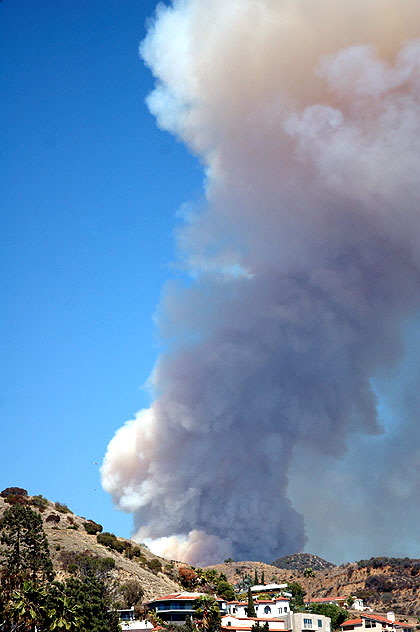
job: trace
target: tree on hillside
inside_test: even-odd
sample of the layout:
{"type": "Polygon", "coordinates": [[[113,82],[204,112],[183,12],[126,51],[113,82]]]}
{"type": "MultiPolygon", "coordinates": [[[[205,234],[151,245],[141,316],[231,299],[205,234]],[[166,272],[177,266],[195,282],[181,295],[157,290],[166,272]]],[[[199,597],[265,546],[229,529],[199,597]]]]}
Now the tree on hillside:
{"type": "Polygon", "coordinates": [[[220,630],[221,620],[220,609],[217,601],[212,597],[207,595],[203,595],[196,600],[194,604],[196,627],[204,632],[217,632],[220,630]]]}
{"type": "Polygon", "coordinates": [[[306,592],[298,582],[287,583],[287,590],[292,594],[292,598],[290,604],[290,608],[294,611],[298,611],[303,608],[304,602],[304,597],[306,594],[306,592]]]}
{"type": "Polygon", "coordinates": [[[178,567],[179,580],[183,587],[189,589],[194,588],[197,584],[198,576],[197,572],[193,569],[189,567],[185,566],[178,567]]]}
{"type": "Polygon", "coordinates": [[[92,632],[118,632],[121,630],[117,613],[113,611],[111,601],[107,593],[105,584],[100,580],[93,576],[80,579],[72,577],[66,580],[63,586],[64,595],[69,599],[79,605],[80,609],[80,629],[92,632]]]}
{"type": "Polygon", "coordinates": [[[3,568],[2,585],[4,590],[7,586],[11,589],[21,587],[25,580],[40,581],[51,580],[53,576],[53,568],[50,556],[47,537],[44,531],[41,516],[29,507],[21,505],[14,505],[5,511],[0,522],[0,541],[3,546],[3,568]]]}
{"type": "Polygon", "coordinates": [[[247,610],[246,612],[248,617],[254,617],[256,616],[254,604],[252,594],[251,588],[249,586],[247,597],[248,601],[247,606],[247,610]]]}
{"type": "Polygon", "coordinates": [[[315,571],[310,567],[309,567],[304,570],[304,577],[307,578],[311,577],[315,577],[315,571]]]}
{"type": "Polygon", "coordinates": [[[330,618],[331,620],[331,626],[332,630],[338,630],[343,622],[349,618],[348,611],[334,604],[311,604],[310,609],[311,613],[320,614],[330,618]]]}
{"type": "Polygon", "coordinates": [[[216,591],[218,595],[227,601],[233,601],[235,598],[235,592],[233,586],[229,582],[224,580],[220,580],[216,585],[216,591]]]}
{"type": "Polygon", "coordinates": [[[258,573],[256,568],[254,571],[254,585],[258,585],[259,581],[258,583],[258,573]]]}
{"type": "Polygon", "coordinates": [[[118,617],[113,608],[113,604],[105,581],[115,565],[108,563],[108,559],[85,554],[76,555],[77,563],[68,565],[68,570],[74,574],[61,585],[61,590],[66,597],[80,606],[81,630],[89,630],[89,632],[116,632],[120,630],[118,617]]]}
{"type": "Polygon", "coordinates": [[[132,607],[136,608],[140,606],[144,595],[144,591],[142,586],[139,581],[134,579],[130,579],[120,586],[120,591],[123,597],[124,601],[124,608],[130,608],[132,607]]]}

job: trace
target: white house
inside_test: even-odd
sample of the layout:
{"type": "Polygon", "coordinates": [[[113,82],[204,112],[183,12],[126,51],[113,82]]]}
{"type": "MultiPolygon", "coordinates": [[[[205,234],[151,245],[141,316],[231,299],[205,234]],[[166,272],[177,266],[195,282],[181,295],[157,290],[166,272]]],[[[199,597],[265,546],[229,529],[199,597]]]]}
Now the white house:
{"type": "Polygon", "coordinates": [[[322,615],[307,613],[295,613],[290,610],[289,599],[281,597],[270,600],[254,600],[255,617],[247,617],[247,602],[228,602],[227,607],[227,615],[222,618],[222,626],[224,630],[235,630],[239,631],[248,630],[257,622],[262,626],[267,622],[270,630],[277,632],[281,630],[293,632],[331,632],[330,618],[322,615]]]}
{"type": "MultiPolygon", "coordinates": [[[[285,597],[280,597],[270,600],[254,600],[254,607],[257,618],[264,617],[276,617],[284,615],[290,611],[289,599],[285,597]]],[[[232,601],[227,603],[227,613],[232,614],[238,617],[247,617],[247,608],[248,602],[232,601]]]]}
{"type": "Polygon", "coordinates": [[[263,618],[255,617],[239,617],[231,615],[226,615],[222,617],[221,624],[222,629],[228,632],[238,631],[239,632],[249,632],[254,624],[258,622],[261,627],[267,622],[270,632],[285,632],[287,629],[284,619],[261,617],[263,618]]]}

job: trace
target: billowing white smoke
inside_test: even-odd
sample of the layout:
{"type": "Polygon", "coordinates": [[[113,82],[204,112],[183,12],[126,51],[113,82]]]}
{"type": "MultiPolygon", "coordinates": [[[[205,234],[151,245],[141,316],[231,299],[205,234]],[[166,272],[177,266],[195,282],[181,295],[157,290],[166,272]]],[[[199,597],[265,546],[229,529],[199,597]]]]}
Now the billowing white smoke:
{"type": "MultiPolygon", "coordinates": [[[[159,359],[153,374],[155,403],[118,431],[110,443],[102,469],[103,484],[120,508],[134,513],[138,538],[166,556],[204,565],[224,558],[269,560],[301,549],[305,542],[304,517],[293,507],[288,490],[290,469],[304,453],[307,463],[300,461],[299,481],[322,506],[322,493],[313,478],[330,482],[351,438],[381,433],[371,379],[401,360],[401,323],[420,308],[420,160],[420,15],[418,0],[175,0],[170,7],[161,5],[140,52],[157,79],[157,87],[147,101],[160,126],[178,136],[199,156],[206,169],[206,210],[188,214],[177,236],[181,257],[194,280],[189,286],[169,285],[160,309],[162,330],[172,345],[159,359]]],[[[330,527],[332,512],[326,508],[317,523],[330,527]]]]}

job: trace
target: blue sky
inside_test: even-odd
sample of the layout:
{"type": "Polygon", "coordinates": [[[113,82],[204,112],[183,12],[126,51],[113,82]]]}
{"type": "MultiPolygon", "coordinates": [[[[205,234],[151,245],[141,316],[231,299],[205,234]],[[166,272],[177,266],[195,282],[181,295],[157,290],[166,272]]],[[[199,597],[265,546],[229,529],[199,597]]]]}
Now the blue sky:
{"type": "Polygon", "coordinates": [[[175,213],[182,203],[201,196],[203,174],[199,164],[173,137],[159,130],[143,102],[154,81],[138,56],[138,46],[145,34],[145,25],[156,4],[155,0],[94,0],[75,2],[60,0],[4,0],[0,3],[1,123],[1,174],[0,204],[2,219],[0,259],[2,272],[1,349],[2,368],[0,402],[2,434],[0,468],[0,487],[16,485],[68,504],[76,513],[101,521],[106,529],[129,537],[132,517],[115,511],[107,494],[100,488],[99,465],[112,434],[140,408],[150,402],[143,386],[160,351],[152,319],[164,281],[173,275],[175,213]]]}

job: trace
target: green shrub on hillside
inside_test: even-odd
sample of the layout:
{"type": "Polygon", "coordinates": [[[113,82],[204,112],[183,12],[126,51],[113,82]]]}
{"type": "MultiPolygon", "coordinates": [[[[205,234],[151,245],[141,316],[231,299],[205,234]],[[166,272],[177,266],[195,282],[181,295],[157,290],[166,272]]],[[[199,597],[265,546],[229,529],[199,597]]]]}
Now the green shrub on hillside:
{"type": "Polygon", "coordinates": [[[157,558],[153,558],[153,559],[147,561],[147,565],[152,572],[156,573],[162,570],[162,563],[157,558]]]}
{"type": "Polygon", "coordinates": [[[394,569],[399,569],[403,568],[407,569],[413,567],[420,567],[420,559],[412,559],[407,557],[403,558],[375,557],[373,557],[367,560],[362,559],[357,562],[358,568],[377,569],[385,567],[390,567],[394,569]]]}
{"type": "Polygon", "coordinates": [[[82,524],[89,535],[95,535],[102,532],[103,528],[100,524],[93,521],[93,520],[89,520],[82,524]]]}
{"type": "Polygon", "coordinates": [[[102,545],[107,547],[120,553],[124,552],[126,548],[126,544],[123,542],[118,540],[114,533],[105,532],[104,533],[100,533],[96,536],[97,538],[97,542],[102,545]]]}
{"type": "Polygon", "coordinates": [[[127,542],[126,547],[124,553],[125,555],[128,559],[139,558],[142,556],[140,547],[136,546],[132,546],[131,543],[127,542]]]}
{"type": "Polygon", "coordinates": [[[60,554],[60,561],[63,569],[73,574],[84,575],[94,574],[103,578],[112,570],[115,568],[115,562],[114,558],[96,556],[91,554],[90,552],[78,553],[75,551],[62,551],[60,554]]]}
{"type": "Polygon", "coordinates": [[[37,496],[32,496],[30,500],[30,504],[35,507],[41,512],[45,511],[49,504],[48,500],[41,495],[35,495],[37,496]]]}
{"type": "Polygon", "coordinates": [[[69,513],[73,513],[65,503],[61,503],[57,501],[57,502],[54,503],[55,509],[61,513],[65,513],[63,514],[69,513]]]}

